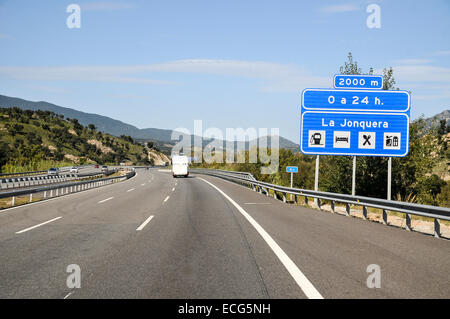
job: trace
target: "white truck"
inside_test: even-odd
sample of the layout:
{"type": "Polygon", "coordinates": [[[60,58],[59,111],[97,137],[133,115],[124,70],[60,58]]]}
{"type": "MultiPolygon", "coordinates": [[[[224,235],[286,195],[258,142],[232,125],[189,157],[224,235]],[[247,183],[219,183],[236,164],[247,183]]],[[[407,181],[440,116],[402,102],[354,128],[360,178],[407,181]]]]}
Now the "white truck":
{"type": "Polygon", "coordinates": [[[182,156],[178,155],[176,156],[172,156],[172,173],[174,178],[180,176],[188,177],[189,173],[189,160],[187,156],[182,156]]]}

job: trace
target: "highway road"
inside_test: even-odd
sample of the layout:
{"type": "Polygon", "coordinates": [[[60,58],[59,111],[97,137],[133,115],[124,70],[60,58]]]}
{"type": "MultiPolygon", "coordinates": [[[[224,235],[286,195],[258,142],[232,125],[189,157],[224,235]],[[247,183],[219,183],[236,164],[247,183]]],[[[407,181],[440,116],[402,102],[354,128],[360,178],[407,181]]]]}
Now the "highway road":
{"type": "Polygon", "coordinates": [[[197,175],[186,178],[173,179],[170,173],[152,169],[137,169],[137,175],[127,181],[42,202],[0,211],[0,298],[270,298],[450,298],[450,242],[422,234],[385,226],[375,223],[286,204],[219,178],[197,175]],[[68,276],[67,267],[73,264],[79,265],[81,272],[81,288],[67,288],[66,281],[68,276]],[[369,275],[366,268],[372,263],[380,266],[381,288],[368,288],[366,282],[369,275]]]}

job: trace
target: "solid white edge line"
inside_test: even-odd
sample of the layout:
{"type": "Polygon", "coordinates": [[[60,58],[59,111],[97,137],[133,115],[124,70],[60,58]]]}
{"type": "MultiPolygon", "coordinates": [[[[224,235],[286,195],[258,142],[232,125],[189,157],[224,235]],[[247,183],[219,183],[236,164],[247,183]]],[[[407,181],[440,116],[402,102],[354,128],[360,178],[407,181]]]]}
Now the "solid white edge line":
{"type": "Polygon", "coordinates": [[[164,200],[164,202],[168,202],[167,201],[170,197],[171,196],[167,196],[164,200]]]}
{"type": "Polygon", "coordinates": [[[152,220],[154,216],[152,215],[148,217],[136,230],[136,231],[140,231],[141,230],[152,220]]]}
{"type": "Polygon", "coordinates": [[[33,229],[44,225],[59,219],[63,217],[61,216],[56,218],[55,218],[42,223],[36,225],[22,230],[21,231],[17,231],[16,234],[20,234],[28,231],[33,229]]]}
{"type": "Polygon", "coordinates": [[[199,178],[214,188],[236,207],[239,212],[245,217],[261,236],[279,259],[284,266],[286,268],[297,284],[309,299],[323,299],[323,297],[296,265],[275,241],[244,209],[220,189],[216,186],[210,182],[202,178],[199,178]]]}
{"type": "Polygon", "coordinates": [[[73,291],[69,293],[62,299],[67,299],[68,297],[74,293],[74,291],[73,291]]]}
{"type": "Polygon", "coordinates": [[[103,203],[114,198],[115,197],[110,197],[108,198],[107,198],[98,202],[98,204],[103,203]]]}
{"type": "Polygon", "coordinates": [[[176,187],[172,188],[172,191],[176,190],[175,189],[175,188],[176,187]]]}

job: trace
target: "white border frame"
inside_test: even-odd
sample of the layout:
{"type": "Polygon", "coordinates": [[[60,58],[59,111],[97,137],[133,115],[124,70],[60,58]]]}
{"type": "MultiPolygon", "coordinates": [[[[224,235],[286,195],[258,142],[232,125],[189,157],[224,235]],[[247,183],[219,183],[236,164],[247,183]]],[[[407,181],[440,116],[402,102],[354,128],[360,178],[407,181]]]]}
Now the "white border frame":
{"type": "Polygon", "coordinates": [[[350,112],[367,112],[374,113],[372,112],[381,113],[389,112],[392,113],[401,113],[410,111],[411,101],[411,97],[409,92],[404,90],[377,90],[379,91],[371,90],[360,90],[338,89],[331,89],[311,88],[302,90],[301,103],[301,107],[307,110],[317,110],[336,111],[341,112],[345,111],[350,112]],[[402,94],[406,93],[408,97],[408,104],[406,110],[394,110],[384,109],[380,110],[372,109],[349,109],[327,108],[314,108],[308,107],[310,108],[304,106],[304,95],[306,91],[330,91],[339,93],[344,92],[365,93],[363,92],[371,93],[378,92],[382,94],[389,92],[389,94],[397,94],[402,93],[402,94]]]}
{"type": "Polygon", "coordinates": [[[300,134],[300,150],[303,154],[310,155],[331,155],[354,156],[372,156],[395,157],[405,157],[409,152],[409,137],[410,133],[409,130],[410,122],[410,118],[408,114],[402,113],[401,114],[395,113],[390,113],[368,112],[354,112],[350,113],[336,112],[328,112],[325,114],[333,114],[356,115],[354,114],[361,115],[391,115],[404,116],[407,118],[407,122],[406,147],[406,152],[403,154],[376,154],[370,153],[372,154],[358,153],[342,153],[320,152],[308,152],[303,150],[303,127],[304,115],[308,113],[315,113],[322,114],[325,112],[310,111],[306,111],[301,113],[300,134]]]}
{"type": "Polygon", "coordinates": [[[334,89],[346,89],[365,90],[382,90],[384,85],[384,77],[381,75],[353,75],[339,74],[335,74],[333,78],[333,85],[334,89]],[[381,78],[381,87],[379,88],[367,88],[349,87],[345,87],[347,86],[341,87],[336,87],[336,78],[337,76],[352,77],[356,77],[354,78],[361,77],[366,77],[377,78],[381,78]]]}

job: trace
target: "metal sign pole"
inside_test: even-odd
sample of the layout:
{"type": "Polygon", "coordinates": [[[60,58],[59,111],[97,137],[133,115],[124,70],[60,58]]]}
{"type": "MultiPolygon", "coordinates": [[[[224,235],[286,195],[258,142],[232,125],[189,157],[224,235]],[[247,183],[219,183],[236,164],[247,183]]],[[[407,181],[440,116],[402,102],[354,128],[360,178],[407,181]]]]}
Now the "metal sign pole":
{"type": "MultiPolygon", "coordinates": [[[[291,172],[290,175],[290,187],[293,188],[293,172],[291,172]]],[[[292,202],[292,194],[290,194],[290,199],[292,202]]]]}
{"type": "Polygon", "coordinates": [[[352,196],[355,196],[355,192],[356,176],[356,156],[353,156],[353,163],[352,180],[352,196]]]}
{"type": "Polygon", "coordinates": [[[387,196],[387,200],[391,200],[391,188],[392,170],[392,157],[389,157],[388,162],[388,173],[387,196]]]}
{"type": "MultiPolygon", "coordinates": [[[[319,177],[319,155],[317,155],[316,158],[315,175],[315,183],[314,190],[317,191],[318,191],[319,177]]],[[[314,202],[317,206],[317,198],[316,199],[315,197],[314,202]]]]}
{"type": "Polygon", "coordinates": [[[290,187],[293,188],[293,172],[291,172],[290,175],[290,187]]]}

